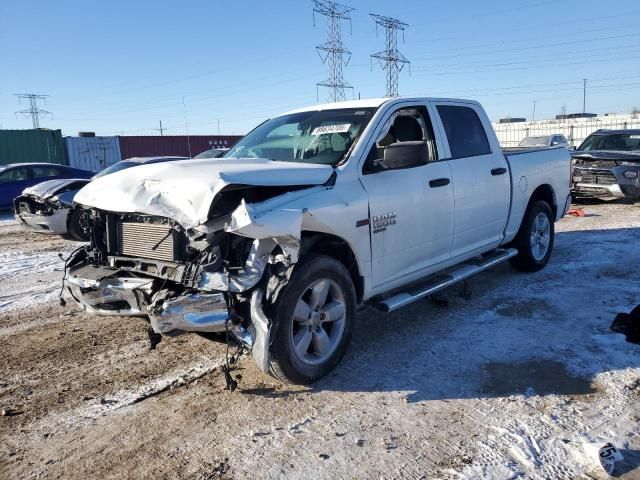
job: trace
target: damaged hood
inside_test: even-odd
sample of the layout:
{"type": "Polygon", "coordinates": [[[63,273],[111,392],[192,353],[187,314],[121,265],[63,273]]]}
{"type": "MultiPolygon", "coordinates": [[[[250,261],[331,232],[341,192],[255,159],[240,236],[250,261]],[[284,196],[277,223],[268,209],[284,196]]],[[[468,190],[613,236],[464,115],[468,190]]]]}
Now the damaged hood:
{"type": "Polygon", "coordinates": [[[80,189],[85,184],[89,183],[90,181],[86,179],[58,179],[56,180],[49,180],[27,188],[23,191],[23,195],[30,195],[45,200],[55,195],[62,190],[74,184],[78,184],[74,188],[80,189]]]}
{"type": "Polygon", "coordinates": [[[327,165],[275,161],[264,159],[217,158],[213,159],[197,159],[144,165],[114,173],[94,180],[75,195],[75,203],[108,211],[127,213],[140,213],[171,218],[187,228],[206,222],[210,207],[216,195],[227,185],[269,186],[284,186],[319,185],[328,181],[334,169],[327,165]]]}
{"type": "Polygon", "coordinates": [[[603,161],[616,162],[616,164],[633,163],[640,164],[640,152],[609,151],[607,150],[596,150],[592,151],[580,151],[570,152],[573,159],[581,161],[585,163],[593,163],[595,167],[597,163],[603,161]]]}

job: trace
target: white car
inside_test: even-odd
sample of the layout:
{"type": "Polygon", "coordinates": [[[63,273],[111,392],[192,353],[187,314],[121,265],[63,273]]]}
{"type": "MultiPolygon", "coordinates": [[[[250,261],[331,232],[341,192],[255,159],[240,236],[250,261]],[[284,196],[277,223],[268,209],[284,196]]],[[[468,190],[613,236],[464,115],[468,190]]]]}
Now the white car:
{"type": "Polygon", "coordinates": [[[570,206],[570,155],[564,147],[504,154],[483,108],[475,101],[426,98],[384,98],[314,106],[292,111],[264,122],[237,143],[223,158],[182,161],[144,166],[98,179],[79,192],[74,200],[90,213],[92,243],[69,260],[65,284],[68,292],[87,312],[111,315],[148,315],[156,333],[199,332],[227,332],[251,351],[260,369],[291,383],[311,383],[334,369],[348,346],[357,305],[370,304],[388,313],[509,259],[518,270],[537,271],[548,263],[554,245],[554,224],[570,206]]]}
{"type": "Polygon", "coordinates": [[[64,235],[68,234],[75,239],[81,241],[88,241],[88,234],[82,208],[73,205],[74,198],[78,191],[93,180],[112,173],[140,165],[186,159],[187,157],[156,156],[158,157],[135,157],[122,160],[104,169],[89,179],[73,178],[50,180],[39,183],[23,190],[21,195],[15,198],[14,202],[16,219],[25,227],[38,232],[51,234],[64,235]]]}
{"type": "Polygon", "coordinates": [[[560,146],[569,149],[570,147],[569,143],[563,135],[559,134],[553,134],[555,135],[535,136],[530,136],[525,138],[519,143],[518,147],[534,148],[537,147],[551,147],[560,146]]]}

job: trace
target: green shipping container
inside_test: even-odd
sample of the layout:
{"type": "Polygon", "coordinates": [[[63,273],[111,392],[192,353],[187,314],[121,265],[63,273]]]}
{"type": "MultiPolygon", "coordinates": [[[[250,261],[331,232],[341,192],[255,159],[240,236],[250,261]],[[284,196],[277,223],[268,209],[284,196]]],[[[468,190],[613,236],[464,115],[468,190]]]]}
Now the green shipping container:
{"type": "Polygon", "coordinates": [[[13,163],[36,162],[41,162],[63,164],[68,164],[66,157],[62,135],[60,130],[31,129],[33,130],[0,130],[0,165],[13,163]]]}

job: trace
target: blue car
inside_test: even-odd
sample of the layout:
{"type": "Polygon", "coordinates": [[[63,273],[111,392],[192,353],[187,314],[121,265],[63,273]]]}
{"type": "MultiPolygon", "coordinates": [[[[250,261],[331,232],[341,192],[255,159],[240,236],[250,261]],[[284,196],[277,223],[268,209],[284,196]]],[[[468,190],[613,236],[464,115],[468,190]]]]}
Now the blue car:
{"type": "Polygon", "coordinates": [[[45,163],[22,163],[16,164],[0,165],[0,209],[13,209],[13,200],[22,193],[25,188],[35,185],[47,180],[74,178],[91,178],[94,174],[94,172],[73,168],[64,165],[45,163]]]}

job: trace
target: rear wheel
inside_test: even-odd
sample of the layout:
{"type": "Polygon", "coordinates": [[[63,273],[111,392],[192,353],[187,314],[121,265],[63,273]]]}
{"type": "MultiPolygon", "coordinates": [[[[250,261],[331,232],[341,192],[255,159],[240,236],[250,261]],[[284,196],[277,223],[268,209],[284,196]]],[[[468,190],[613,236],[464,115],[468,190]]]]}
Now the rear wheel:
{"type": "Polygon", "coordinates": [[[521,271],[534,272],[540,270],[547,264],[552,252],[554,241],[554,220],[552,211],[550,207],[545,201],[538,200],[530,205],[526,213],[519,231],[512,245],[518,250],[518,255],[512,258],[510,261],[513,267],[521,271]]]}
{"type": "Polygon", "coordinates": [[[89,241],[89,235],[87,227],[86,220],[83,215],[84,211],[80,208],[74,208],[69,214],[68,222],[67,227],[68,233],[75,239],[79,241],[89,241]]]}
{"type": "Polygon", "coordinates": [[[344,354],[350,340],[351,328],[355,314],[356,299],[354,286],[348,271],[339,261],[326,256],[313,256],[297,266],[289,282],[272,307],[274,325],[271,349],[271,359],[270,372],[273,376],[285,382],[297,384],[307,384],[315,381],[327,374],[335,367],[344,354]]]}

